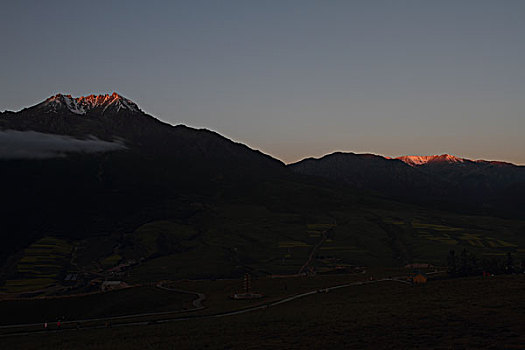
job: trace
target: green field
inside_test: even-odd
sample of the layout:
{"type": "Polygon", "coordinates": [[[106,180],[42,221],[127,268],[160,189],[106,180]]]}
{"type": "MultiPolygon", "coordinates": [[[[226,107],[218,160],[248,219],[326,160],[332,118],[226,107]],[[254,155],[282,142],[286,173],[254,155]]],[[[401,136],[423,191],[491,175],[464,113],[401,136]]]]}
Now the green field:
{"type": "Polygon", "coordinates": [[[479,259],[503,256],[510,252],[518,263],[525,257],[525,221],[457,214],[420,208],[399,203],[377,200],[371,203],[354,206],[348,203],[336,208],[330,207],[311,212],[295,211],[291,208],[277,209],[260,205],[232,204],[215,206],[186,222],[165,220],[153,221],[141,225],[129,232],[98,235],[77,241],[68,241],[47,237],[27,247],[1,291],[12,293],[20,293],[54,286],[58,289],[67,269],[104,274],[116,265],[133,261],[138,263],[117,278],[131,284],[153,282],[161,280],[237,278],[247,272],[258,277],[279,274],[296,274],[301,270],[312,254],[313,258],[304,271],[316,273],[330,273],[341,267],[361,266],[376,267],[398,267],[413,263],[427,263],[444,267],[448,253],[452,249],[459,253],[465,248],[479,259]]]}
{"type": "Polygon", "coordinates": [[[321,241],[323,232],[327,232],[328,237],[318,249],[312,264],[320,273],[339,266],[357,265],[362,266],[403,266],[409,263],[430,263],[436,265],[446,265],[446,257],[450,249],[460,251],[465,248],[480,258],[497,254],[502,256],[511,251],[518,260],[525,256],[521,247],[525,247],[525,236],[521,233],[525,224],[521,221],[500,219],[487,217],[465,216],[441,212],[430,213],[425,209],[414,211],[401,206],[388,210],[354,210],[346,208],[331,212],[331,218],[272,213],[261,207],[226,207],[221,209],[212,228],[202,228],[185,251],[176,253],[173,257],[157,258],[145,262],[136,275],[137,281],[149,275],[171,279],[239,276],[246,271],[259,276],[270,274],[295,274],[305,262],[312,250],[321,241]],[[200,264],[205,255],[210,264],[200,264]]]}
{"type": "Polygon", "coordinates": [[[15,274],[16,278],[8,279],[0,291],[11,293],[17,293],[37,290],[46,288],[50,286],[59,284],[62,276],[69,265],[73,248],[71,244],[65,240],[54,237],[45,237],[35,242],[23,251],[23,256],[17,261],[15,274]]]}

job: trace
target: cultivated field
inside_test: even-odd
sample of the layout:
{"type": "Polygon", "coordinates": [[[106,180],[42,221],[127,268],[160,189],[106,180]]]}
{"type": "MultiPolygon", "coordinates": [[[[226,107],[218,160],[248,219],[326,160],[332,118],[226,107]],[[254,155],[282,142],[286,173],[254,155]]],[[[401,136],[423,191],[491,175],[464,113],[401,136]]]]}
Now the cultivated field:
{"type": "Polygon", "coordinates": [[[16,293],[32,291],[46,288],[58,284],[69,264],[72,251],[72,245],[65,240],[52,237],[45,237],[32,244],[24,250],[23,255],[19,260],[16,266],[15,278],[7,280],[4,286],[0,288],[0,291],[10,293],[16,293]]]}

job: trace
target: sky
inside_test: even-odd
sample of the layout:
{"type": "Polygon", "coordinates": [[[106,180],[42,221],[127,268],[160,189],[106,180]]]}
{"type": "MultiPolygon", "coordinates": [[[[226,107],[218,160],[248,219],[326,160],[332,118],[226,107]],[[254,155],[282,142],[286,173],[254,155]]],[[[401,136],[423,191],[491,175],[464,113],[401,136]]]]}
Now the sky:
{"type": "Polygon", "coordinates": [[[77,96],[117,92],[135,102],[146,112],[166,122],[210,129],[289,163],[308,157],[317,157],[336,151],[380,154],[385,156],[451,154],[472,159],[503,160],[525,165],[525,1],[497,0],[381,1],[377,0],[223,1],[110,1],[36,1],[16,0],[2,3],[0,18],[0,110],[19,110],[59,93],[77,96]]]}

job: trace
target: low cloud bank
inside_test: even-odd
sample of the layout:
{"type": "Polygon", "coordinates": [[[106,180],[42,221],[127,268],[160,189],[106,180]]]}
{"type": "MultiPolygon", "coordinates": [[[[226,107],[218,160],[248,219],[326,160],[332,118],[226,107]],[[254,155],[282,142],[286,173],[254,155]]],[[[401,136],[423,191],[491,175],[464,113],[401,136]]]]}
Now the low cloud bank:
{"type": "Polygon", "coordinates": [[[122,150],[128,148],[120,141],[104,141],[92,136],[88,139],[79,139],[69,136],[43,133],[32,131],[0,130],[0,159],[41,159],[63,157],[70,153],[92,153],[122,150]]]}

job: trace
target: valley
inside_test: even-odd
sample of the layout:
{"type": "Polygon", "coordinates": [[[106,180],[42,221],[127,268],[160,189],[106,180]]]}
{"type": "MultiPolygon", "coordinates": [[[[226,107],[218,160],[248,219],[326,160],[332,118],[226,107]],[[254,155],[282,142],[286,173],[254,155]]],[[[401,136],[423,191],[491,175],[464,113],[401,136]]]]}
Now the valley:
{"type": "MultiPolygon", "coordinates": [[[[7,205],[0,213],[0,339],[7,344],[41,342],[44,347],[114,346],[143,347],[160,339],[184,346],[214,346],[206,339],[192,339],[199,331],[233,346],[245,346],[257,330],[280,333],[280,346],[293,345],[292,334],[306,334],[313,347],[322,347],[313,335],[321,328],[325,341],[342,337],[351,344],[378,345],[366,337],[377,334],[377,328],[392,327],[401,342],[412,336],[398,329],[394,320],[400,318],[426,341],[424,325],[438,329],[444,319],[454,323],[467,292],[479,290],[472,316],[462,318],[466,328],[487,311],[499,292],[506,300],[497,312],[512,314],[501,334],[506,334],[509,347],[519,343],[519,324],[508,303],[524,308],[514,292],[522,287],[525,256],[525,222],[522,199],[523,167],[447,156],[391,159],[380,156],[338,153],[289,165],[208,130],[166,124],[143,112],[135,103],[117,94],[76,98],[59,94],[23,111],[0,113],[0,135],[14,144],[13,158],[0,159],[0,180],[7,185],[3,194],[7,205]],[[95,333],[107,339],[111,331],[123,338],[103,344],[86,340],[95,333]],[[450,310],[436,308],[439,297],[451,301],[450,310]],[[133,332],[144,332],[143,341],[129,344],[133,332]],[[186,326],[186,338],[174,338],[173,333],[186,326]],[[422,305],[426,316],[420,316],[416,305],[422,305]],[[353,339],[342,329],[352,329],[353,339]],[[418,285],[417,275],[426,283],[418,285]]],[[[442,335],[444,344],[454,346],[462,343],[442,335]]],[[[468,342],[475,336],[467,332],[468,342]]]]}

